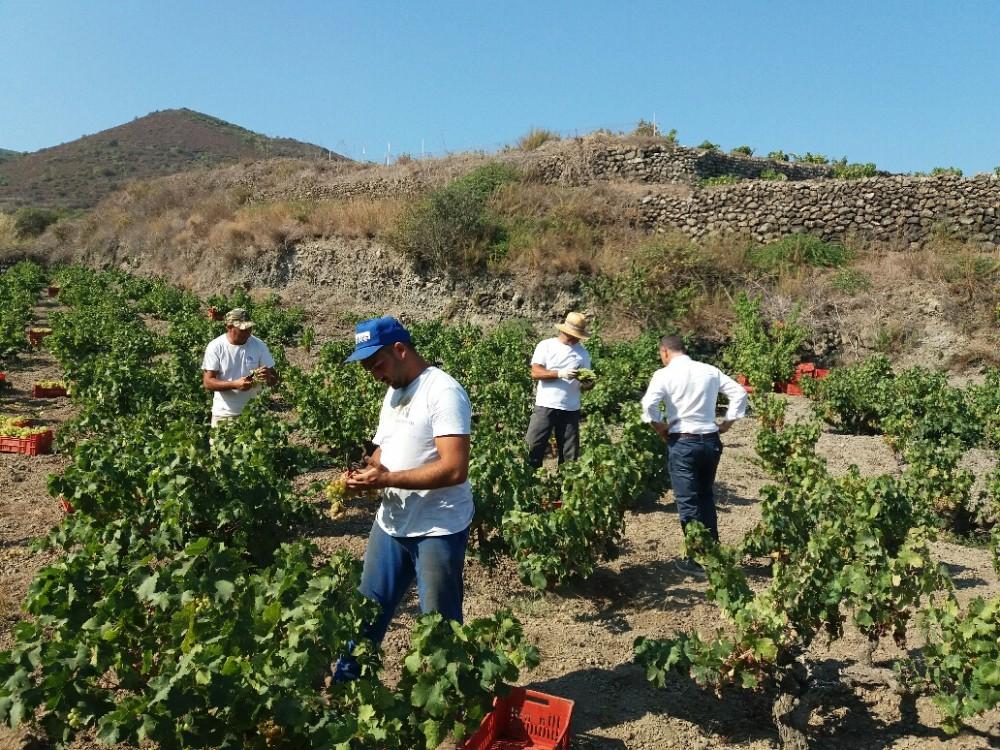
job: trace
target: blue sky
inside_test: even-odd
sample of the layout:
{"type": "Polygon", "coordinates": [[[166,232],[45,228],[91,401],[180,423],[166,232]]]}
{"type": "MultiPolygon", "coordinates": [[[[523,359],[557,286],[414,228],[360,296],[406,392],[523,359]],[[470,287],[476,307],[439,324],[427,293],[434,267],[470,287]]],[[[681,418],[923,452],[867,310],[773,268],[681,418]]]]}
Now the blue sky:
{"type": "Polygon", "coordinates": [[[747,143],[760,152],[778,149],[870,161],[893,171],[928,170],[935,166],[958,166],[968,175],[1000,166],[1000,3],[990,0],[923,0],[704,2],[485,0],[402,2],[159,0],[0,0],[0,147],[34,151],[113,126],[155,110],[186,106],[264,133],[307,140],[357,158],[383,159],[390,142],[392,155],[496,149],[538,126],[571,135],[602,127],[629,131],[641,117],[678,130],[680,142],[694,146],[706,139],[730,148],[747,143]]]}

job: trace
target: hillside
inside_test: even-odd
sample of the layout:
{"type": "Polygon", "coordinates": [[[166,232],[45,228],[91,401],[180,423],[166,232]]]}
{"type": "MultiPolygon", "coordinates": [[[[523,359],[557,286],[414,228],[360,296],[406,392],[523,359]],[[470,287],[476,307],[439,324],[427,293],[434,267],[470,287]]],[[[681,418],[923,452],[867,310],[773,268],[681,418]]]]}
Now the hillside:
{"type": "Polygon", "coordinates": [[[153,178],[202,167],[216,167],[241,161],[279,157],[345,160],[340,156],[315,145],[286,138],[271,138],[216,118],[186,109],[155,112],[122,125],[57,146],[10,158],[15,152],[0,151],[0,210],[9,210],[23,206],[58,208],[90,208],[126,182],[153,178]]]}
{"type": "Polygon", "coordinates": [[[16,151],[8,149],[0,148],[0,163],[11,160],[23,155],[21,152],[16,151]]]}

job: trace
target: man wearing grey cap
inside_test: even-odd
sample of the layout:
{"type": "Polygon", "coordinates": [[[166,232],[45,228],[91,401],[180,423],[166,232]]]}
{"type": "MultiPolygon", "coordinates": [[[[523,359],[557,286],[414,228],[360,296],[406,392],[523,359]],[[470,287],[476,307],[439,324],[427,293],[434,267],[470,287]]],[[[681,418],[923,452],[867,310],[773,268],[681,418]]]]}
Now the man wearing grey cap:
{"type": "Polygon", "coordinates": [[[226,333],[211,341],[207,346],[203,360],[203,385],[205,389],[214,392],[211,421],[214,428],[222,421],[238,417],[250,399],[257,395],[261,382],[273,386],[277,381],[273,358],[264,342],[252,335],[253,322],[244,308],[235,308],[225,315],[226,333]]]}

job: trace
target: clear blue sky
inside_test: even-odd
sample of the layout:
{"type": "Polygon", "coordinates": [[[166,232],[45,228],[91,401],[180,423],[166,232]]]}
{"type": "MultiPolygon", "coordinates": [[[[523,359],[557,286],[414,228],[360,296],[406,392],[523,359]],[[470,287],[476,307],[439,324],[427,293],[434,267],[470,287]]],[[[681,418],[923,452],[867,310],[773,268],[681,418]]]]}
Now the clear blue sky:
{"type": "Polygon", "coordinates": [[[663,129],[678,128],[680,141],[693,146],[707,139],[729,148],[748,143],[758,151],[817,152],[904,172],[956,165],[969,174],[1000,166],[1000,4],[994,0],[827,0],[777,0],[709,2],[486,0],[379,2],[220,0],[0,0],[0,147],[32,151],[105,129],[158,109],[186,106],[264,133],[307,140],[356,158],[383,159],[389,141],[394,154],[482,149],[495,150],[537,125],[571,135],[603,127],[628,131],[640,118],[655,119],[663,129]]]}

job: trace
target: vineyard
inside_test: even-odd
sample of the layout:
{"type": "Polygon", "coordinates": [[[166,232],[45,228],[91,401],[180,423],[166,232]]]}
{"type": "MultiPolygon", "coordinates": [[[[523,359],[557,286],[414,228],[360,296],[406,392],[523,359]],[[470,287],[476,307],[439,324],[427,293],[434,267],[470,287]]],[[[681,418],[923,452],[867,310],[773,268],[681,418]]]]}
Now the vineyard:
{"type": "Polygon", "coordinates": [[[0,367],[10,383],[0,395],[0,431],[29,430],[54,421],[57,456],[4,456],[3,500],[4,635],[0,657],[0,717],[24,743],[30,735],[75,747],[153,742],[163,748],[434,748],[473,732],[495,696],[520,683],[576,700],[576,747],[850,747],[932,740],[953,747],[986,747],[1000,718],[1000,471],[1000,372],[964,389],[921,367],[897,371],[881,357],[804,384],[807,400],[766,393],[792,373],[803,330],[792,316],[776,325],[761,318],[759,300],[737,300],[738,321],[719,364],[747,375],[755,389],[752,414],[729,433],[720,474],[721,547],[695,526],[683,541],[670,502],[662,441],[639,418],[638,399],[656,366],[656,331],[627,342],[596,336],[588,342],[596,384],[584,396],[581,460],[533,473],[523,439],[533,398],[527,363],[541,332],[514,321],[491,330],[423,321],[409,327],[419,351],[465,385],[474,408],[470,474],[476,503],[467,570],[467,620],[462,627],[406,607],[380,652],[359,635],[374,606],[356,592],[365,537],[377,500],[327,497],[328,481],[359,462],[375,427],[384,386],[342,359],[354,348],[348,337],[322,340],[299,309],[239,292],[203,299],[158,280],[73,267],[48,271],[24,262],[0,276],[0,367]],[[225,328],[206,311],[246,307],[275,356],[280,384],[265,388],[241,418],[209,431],[209,402],[198,367],[205,345],[225,328]],[[708,583],[685,579],[669,567],[684,545],[706,566],[708,583]],[[351,650],[362,666],[361,680],[329,682],[330,664],[351,650]],[[28,397],[32,384],[69,387],[69,405],[51,407],[28,397]],[[17,515],[37,507],[48,522],[22,522],[17,515]],[[32,349],[28,329],[51,330],[32,349]],[[39,303],[48,285],[58,287],[58,298],[39,303]]]}

